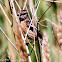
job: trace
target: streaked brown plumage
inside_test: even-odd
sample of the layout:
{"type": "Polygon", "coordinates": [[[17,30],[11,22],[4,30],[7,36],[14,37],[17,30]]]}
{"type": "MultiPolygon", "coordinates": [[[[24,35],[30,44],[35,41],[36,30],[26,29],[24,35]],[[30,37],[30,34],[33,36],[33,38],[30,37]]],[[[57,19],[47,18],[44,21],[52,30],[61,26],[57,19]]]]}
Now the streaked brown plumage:
{"type": "MultiPolygon", "coordinates": [[[[18,16],[20,21],[20,25],[24,33],[26,34],[26,33],[31,21],[28,15],[28,12],[25,10],[21,10],[21,13],[17,14],[17,16],[18,16]]],[[[39,41],[39,39],[42,39],[42,34],[41,33],[36,27],[34,28],[36,32],[35,33],[35,39],[39,41]],[[37,31],[37,29],[38,30],[38,34],[37,31]],[[38,40],[37,38],[38,35],[38,40]]],[[[32,40],[34,39],[34,35],[33,28],[31,25],[29,32],[28,33],[28,38],[32,40]]]]}

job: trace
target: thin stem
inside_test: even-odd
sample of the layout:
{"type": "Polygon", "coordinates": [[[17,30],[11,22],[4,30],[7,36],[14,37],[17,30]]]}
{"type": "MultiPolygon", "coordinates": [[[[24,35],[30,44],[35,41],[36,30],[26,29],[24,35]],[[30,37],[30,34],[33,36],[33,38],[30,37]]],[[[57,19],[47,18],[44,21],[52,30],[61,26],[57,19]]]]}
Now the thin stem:
{"type": "Polygon", "coordinates": [[[38,59],[38,57],[35,49],[35,53],[37,61],[38,62],[39,62],[38,59]]]}
{"type": "Polygon", "coordinates": [[[49,26],[42,25],[42,24],[38,22],[38,24],[39,24],[44,27],[48,27],[49,26]]]}
{"type": "Polygon", "coordinates": [[[34,51],[36,56],[37,62],[38,62],[38,59],[37,54],[35,49],[35,45],[33,49],[33,47],[29,41],[27,37],[27,40],[30,45],[34,51]]]}
{"type": "Polygon", "coordinates": [[[52,3],[45,11],[40,17],[38,22],[40,22],[41,19],[47,11],[52,5],[52,3]]]}
{"type": "Polygon", "coordinates": [[[0,29],[5,36],[15,49],[18,51],[18,49],[17,48],[9,38],[2,29],[0,26],[0,29]]]}
{"type": "Polygon", "coordinates": [[[41,0],[39,0],[39,2],[35,12],[34,15],[35,16],[39,7],[41,0]]]}
{"type": "MultiPolygon", "coordinates": [[[[33,2],[34,1],[30,0],[29,1],[30,10],[33,16],[32,17],[34,16],[34,19],[36,20],[35,23],[37,20],[37,15],[36,14],[37,10],[35,10],[33,3],[33,2]]],[[[37,26],[36,22],[35,25],[37,26]]]]}
{"type": "Polygon", "coordinates": [[[16,0],[14,0],[18,7],[21,12],[21,9],[19,5],[16,0]]]}
{"type": "Polygon", "coordinates": [[[39,22],[44,22],[45,20],[44,19],[41,21],[39,22]]]}
{"type": "MultiPolygon", "coordinates": [[[[34,47],[35,51],[34,51],[36,56],[37,62],[39,62],[38,59],[38,57],[36,51],[35,40],[35,29],[33,27],[34,36],[34,47]]],[[[35,22],[34,24],[35,20],[34,22],[34,16],[32,14],[33,18],[32,17],[33,21],[33,25],[34,27],[35,22]]]]}
{"type": "Polygon", "coordinates": [[[24,10],[26,6],[27,2],[27,0],[25,0],[24,6],[23,9],[24,10]]]}
{"type": "Polygon", "coordinates": [[[45,1],[55,3],[53,2],[58,3],[62,3],[62,1],[55,1],[43,0],[45,1]]]}
{"type": "MultiPolygon", "coordinates": [[[[30,9],[32,14],[32,20],[31,20],[33,22],[32,20],[33,20],[34,17],[34,20],[37,20],[37,18],[36,18],[37,16],[36,15],[37,10],[35,12],[34,5],[33,5],[33,1],[32,0],[29,0],[29,6],[30,6],[30,9]],[[34,13],[34,14],[33,13],[34,13]]],[[[38,57],[37,56],[36,50],[34,51],[35,52],[35,54],[37,61],[38,62],[38,57]]],[[[34,49],[35,49],[35,35],[34,35],[34,49]]],[[[34,21],[35,22],[35,21],[34,21]]]]}
{"type": "Polygon", "coordinates": [[[12,26],[12,24],[9,19],[4,10],[1,5],[0,3],[0,7],[2,11],[7,19],[10,25],[12,26]]]}
{"type": "Polygon", "coordinates": [[[35,51],[35,50],[29,41],[27,37],[27,40],[30,45],[34,51],[35,51]]]}
{"type": "Polygon", "coordinates": [[[5,4],[1,1],[0,0],[0,4],[1,2],[5,7],[7,10],[8,11],[10,12],[9,13],[11,16],[12,17],[16,20],[14,17],[8,9],[5,4]]]}
{"type": "Polygon", "coordinates": [[[35,1],[35,7],[34,5],[35,9],[37,5],[39,1],[39,0],[35,1]],[[37,2],[37,3],[36,4],[36,2],[37,2]]]}
{"type": "MultiPolygon", "coordinates": [[[[0,3],[0,7],[3,13],[7,19],[7,20],[12,28],[13,33],[15,36],[15,33],[11,22],[5,12],[2,6],[1,5],[0,3]]],[[[10,12],[11,16],[13,15],[11,14],[10,12]]],[[[5,5],[5,7],[6,7],[6,6],[5,5]]]]}

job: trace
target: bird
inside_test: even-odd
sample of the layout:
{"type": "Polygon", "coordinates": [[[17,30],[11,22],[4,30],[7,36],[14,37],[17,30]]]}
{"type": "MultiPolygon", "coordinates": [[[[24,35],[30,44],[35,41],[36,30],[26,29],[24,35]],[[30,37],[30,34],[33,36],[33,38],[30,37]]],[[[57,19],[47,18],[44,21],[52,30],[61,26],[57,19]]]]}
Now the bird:
{"type": "MultiPolygon", "coordinates": [[[[19,17],[19,21],[20,21],[21,27],[24,33],[26,34],[28,27],[29,27],[31,21],[29,17],[27,10],[21,10],[21,12],[16,15],[19,17]]],[[[42,36],[42,33],[37,28],[36,26],[30,26],[30,28],[28,33],[28,38],[32,40],[34,39],[34,32],[33,32],[33,29],[35,29],[35,40],[39,40],[38,38],[42,39],[43,36],[42,36]],[[37,37],[39,37],[37,38],[37,37]]]]}
{"type": "MultiPolygon", "coordinates": [[[[24,33],[22,34],[26,34],[29,27],[31,21],[29,16],[27,10],[20,10],[22,11],[17,14],[17,15],[19,19],[21,29],[22,29],[24,33]]],[[[38,42],[42,45],[43,34],[39,31],[40,30],[36,28],[38,27],[32,25],[32,27],[31,25],[27,35],[28,39],[32,40],[33,44],[34,42],[34,33],[33,29],[35,29],[35,41],[40,41],[38,42]]],[[[30,53],[27,55],[30,56],[31,55],[33,48],[30,53]]],[[[27,47],[28,45],[30,44],[26,42],[27,47]]],[[[31,42],[30,41],[30,43],[31,43],[31,42]]],[[[33,45],[34,47],[34,44],[33,45]]]]}

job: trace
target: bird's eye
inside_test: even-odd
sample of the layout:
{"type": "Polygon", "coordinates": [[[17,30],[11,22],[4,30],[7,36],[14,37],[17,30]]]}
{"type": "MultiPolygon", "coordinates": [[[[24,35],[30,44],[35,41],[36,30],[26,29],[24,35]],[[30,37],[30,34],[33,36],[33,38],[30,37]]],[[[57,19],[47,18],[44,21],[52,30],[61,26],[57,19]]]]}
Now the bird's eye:
{"type": "Polygon", "coordinates": [[[16,15],[19,16],[19,14],[16,15]]]}

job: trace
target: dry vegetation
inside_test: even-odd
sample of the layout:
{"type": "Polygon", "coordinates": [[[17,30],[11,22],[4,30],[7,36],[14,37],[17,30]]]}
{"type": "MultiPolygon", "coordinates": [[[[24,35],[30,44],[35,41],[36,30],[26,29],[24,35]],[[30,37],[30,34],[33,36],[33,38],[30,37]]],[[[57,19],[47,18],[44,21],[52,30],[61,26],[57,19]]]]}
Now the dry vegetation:
{"type": "Polygon", "coordinates": [[[43,0],[45,1],[37,0],[0,0],[0,62],[5,62],[9,61],[14,62],[62,62],[62,57],[61,59],[62,55],[62,2],[61,0],[59,1],[43,0]]]}

